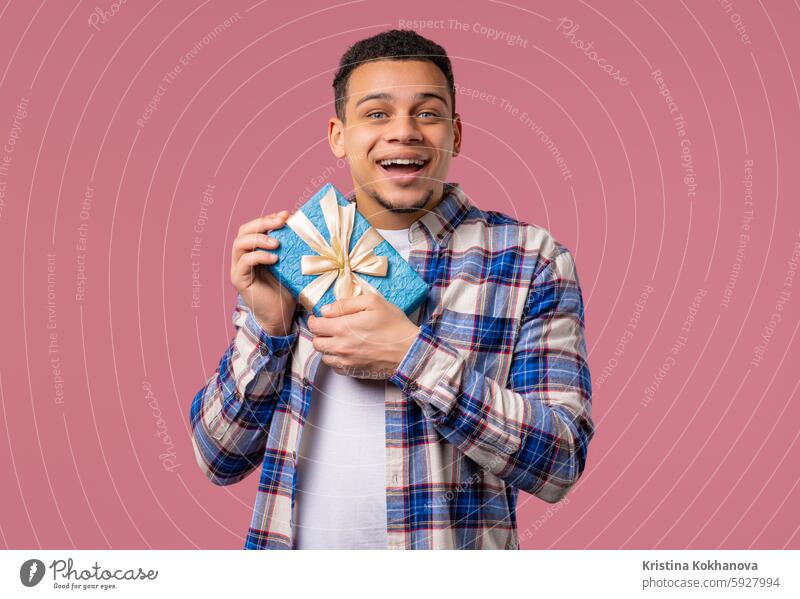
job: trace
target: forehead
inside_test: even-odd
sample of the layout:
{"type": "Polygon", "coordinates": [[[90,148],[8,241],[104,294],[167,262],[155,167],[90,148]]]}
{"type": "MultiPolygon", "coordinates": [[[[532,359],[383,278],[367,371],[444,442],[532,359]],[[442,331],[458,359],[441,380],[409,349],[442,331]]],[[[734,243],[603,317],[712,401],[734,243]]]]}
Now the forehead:
{"type": "Polygon", "coordinates": [[[376,93],[389,93],[399,102],[412,101],[417,93],[430,91],[441,95],[447,99],[449,96],[447,79],[436,65],[428,61],[406,60],[379,60],[360,65],[352,71],[348,83],[348,91],[347,106],[354,106],[362,97],[376,93]]]}

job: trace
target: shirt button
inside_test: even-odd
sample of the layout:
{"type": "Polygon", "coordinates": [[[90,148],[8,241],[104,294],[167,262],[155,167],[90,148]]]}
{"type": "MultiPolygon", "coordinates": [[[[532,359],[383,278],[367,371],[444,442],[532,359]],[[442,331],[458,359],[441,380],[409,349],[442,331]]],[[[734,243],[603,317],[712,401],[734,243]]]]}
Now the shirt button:
{"type": "Polygon", "coordinates": [[[398,484],[399,482],[399,475],[395,474],[393,477],[393,482],[394,484],[398,484]]]}

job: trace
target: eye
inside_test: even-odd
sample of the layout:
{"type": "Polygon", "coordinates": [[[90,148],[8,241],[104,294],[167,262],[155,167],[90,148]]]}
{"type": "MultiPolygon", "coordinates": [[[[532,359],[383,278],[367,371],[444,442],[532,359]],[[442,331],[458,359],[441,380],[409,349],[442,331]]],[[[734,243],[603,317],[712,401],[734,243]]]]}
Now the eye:
{"type": "MultiPolygon", "coordinates": [[[[377,112],[373,112],[367,115],[367,118],[371,118],[377,115],[385,115],[386,113],[382,111],[375,111],[377,112]]],[[[379,120],[377,119],[372,119],[375,120],[379,120]]]]}
{"type": "Polygon", "coordinates": [[[429,111],[422,111],[419,115],[428,114],[435,118],[438,116],[435,112],[429,111]]]}

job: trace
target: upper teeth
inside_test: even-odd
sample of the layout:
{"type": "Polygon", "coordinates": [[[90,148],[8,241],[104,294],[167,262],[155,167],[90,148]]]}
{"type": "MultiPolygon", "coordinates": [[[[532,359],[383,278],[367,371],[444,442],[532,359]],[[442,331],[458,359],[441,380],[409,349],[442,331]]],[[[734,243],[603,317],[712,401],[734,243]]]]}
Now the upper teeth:
{"type": "Polygon", "coordinates": [[[379,163],[383,166],[387,166],[391,164],[403,164],[405,165],[412,164],[421,166],[424,165],[424,161],[415,159],[407,159],[398,158],[394,159],[381,160],[379,163]]]}

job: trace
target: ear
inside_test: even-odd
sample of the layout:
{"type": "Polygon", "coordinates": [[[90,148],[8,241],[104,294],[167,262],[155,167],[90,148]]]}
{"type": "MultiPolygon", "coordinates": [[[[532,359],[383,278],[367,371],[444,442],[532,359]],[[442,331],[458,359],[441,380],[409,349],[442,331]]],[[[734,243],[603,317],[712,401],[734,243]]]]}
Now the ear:
{"type": "Polygon", "coordinates": [[[459,113],[455,113],[453,121],[454,137],[453,152],[452,157],[459,155],[462,141],[462,125],[459,113]]]}
{"type": "Polygon", "coordinates": [[[346,154],[344,146],[344,125],[340,119],[335,117],[328,120],[328,138],[329,144],[334,155],[338,158],[344,158],[346,154]]]}

